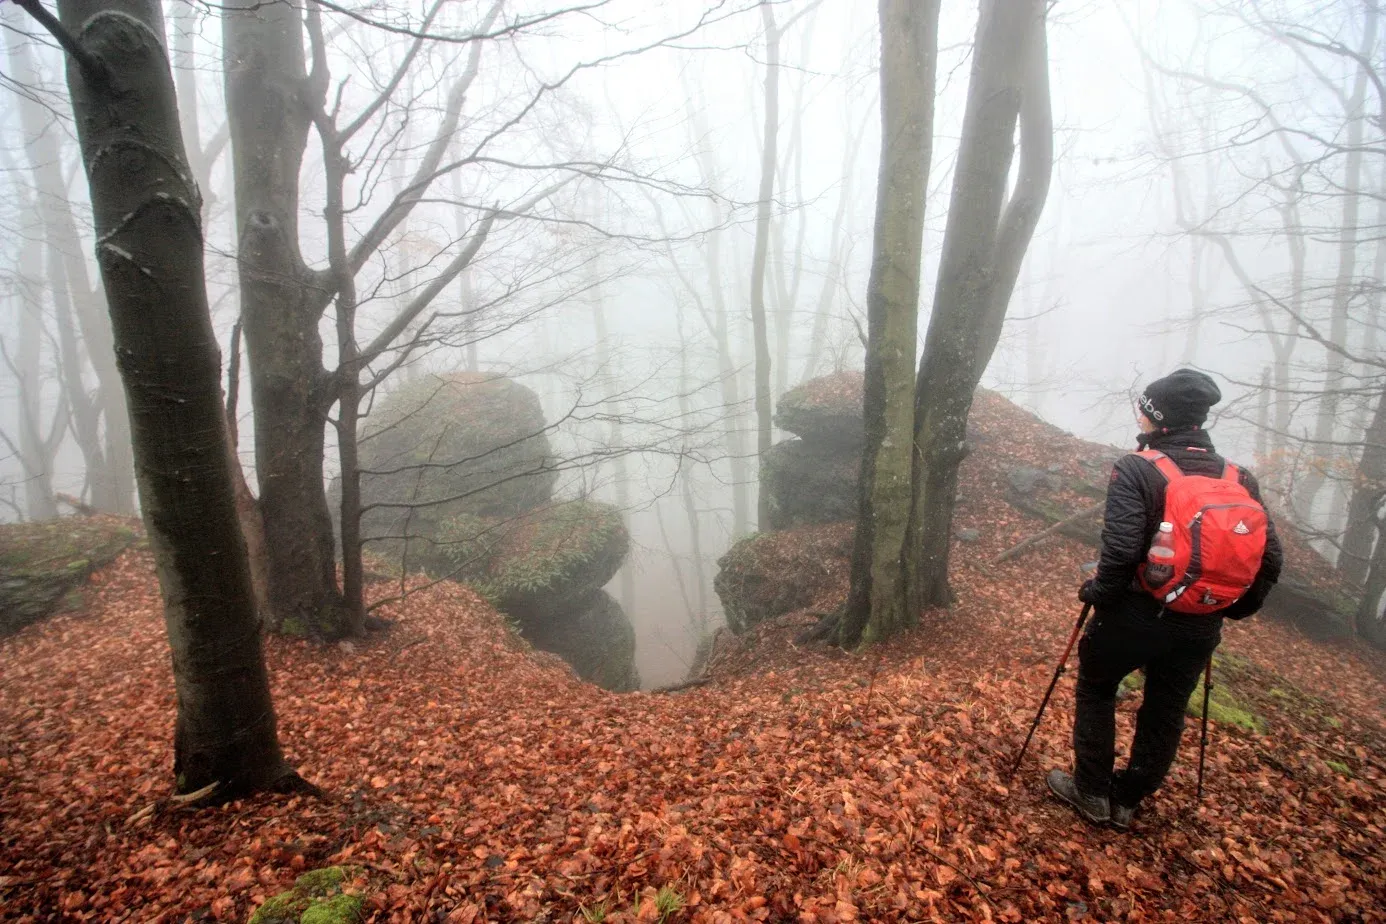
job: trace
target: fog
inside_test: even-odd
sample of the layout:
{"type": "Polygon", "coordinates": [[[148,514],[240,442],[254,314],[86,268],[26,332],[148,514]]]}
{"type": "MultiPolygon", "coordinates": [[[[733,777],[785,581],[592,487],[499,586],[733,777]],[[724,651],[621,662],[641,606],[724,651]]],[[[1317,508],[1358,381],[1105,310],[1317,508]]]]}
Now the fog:
{"type": "MultiPolygon", "coordinates": [[[[417,203],[359,268],[356,340],[366,345],[437,277],[492,213],[497,216],[471,264],[411,324],[427,335],[379,357],[371,373],[388,370],[365,413],[405,382],[466,370],[516,379],[539,395],[559,470],[556,497],[592,497],[623,509],[632,550],[608,588],[633,625],[642,685],[674,684],[688,674],[699,641],[723,621],[712,583],[718,556],[755,527],[757,466],[750,303],[766,101],[766,47],[763,14],[755,3],[613,0],[571,8],[538,0],[505,3],[487,28],[488,4],[400,1],[320,7],[327,102],[340,128],[367,114],[347,146],[347,247],[388,217],[438,144],[443,148],[417,203]],[[469,54],[479,58],[451,137],[438,136],[469,54]],[[725,349],[718,347],[718,307],[725,309],[725,349]]],[[[983,384],[1077,436],[1126,448],[1134,445],[1133,397],[1144,383],[1185,364],[1213,373],[1225,393],[1211,423],[1220,451],[1271,472],[1274,495],[1332,556],[1346,523],[1352,475],[1380,389],[1378,340],[1386,94],[1375,11],[1367,2],[1168,2],[1055,4],[1047,26],[1056,154],[1051,187],[983,384]],[[1316,471],[1327,485],[1302,495],[1316,471]]],[[[824,373],[861,369],[881,141],[878,22],[873,8],[845,0],[784,0],[771,5],[781,28],[778,133],[766,290],[773,394],[824,373]]],[[[57,45],[12,5],[6,6],[0,214],[0,330],[7,368],[0,369],[0,500],[6,520],[33,517],[32,484],[92,502],[92,480],[73,425],[72,362],[87,394],[98,387],[85,328],[75,352],[63,346],[46,210],[72,210],[95,286],[90,209],[57,45]],[[47,201],[35,178],[45,165],[62,173],[62,201],[47,201]],[[44,165],[32,124],[57,145],[59,163],[44,165]],[[38,68],[27,74],[16,52],[21,46],[38,68]]],[[[221,6],[175,1],[165,11],[184,129],[203,194],[209,296],[225,362],[241,310],[234,180],[223,73],[221,6]]],[[[940,25],[934,141],[920,281],[920,345],[929,321],[972,58],[976,5],[945,2],[940,25]]],[[[319,136],[310,133],[300,174],[298,245],[309,268],[329,266],[328,178],[319,136]]],[[[252,490],[257,490],[252,376],[243,359],[237,404],[239,455],[252,490]]],[[[338,328],[331,308],[319,324],[328,369],[338,362],[338,328]]],[[[339,474],[336,428],[327,424],[325,479],[339,474]]]]}

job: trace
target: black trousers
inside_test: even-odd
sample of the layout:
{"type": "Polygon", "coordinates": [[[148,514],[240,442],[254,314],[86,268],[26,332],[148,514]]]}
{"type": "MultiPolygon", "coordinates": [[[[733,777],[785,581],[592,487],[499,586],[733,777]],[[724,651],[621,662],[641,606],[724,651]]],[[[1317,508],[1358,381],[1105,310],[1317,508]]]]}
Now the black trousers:
{"type": "Polygon", "coordinates": [[[1112,607],[1099,607],[1079,643],[1079,667],[1074,728],[1075,782],[1079,791],[1096,796],[1107,794],[1118,804],[1133,806],[1160,787],[1175,758],[1184,726],[1186,704],[1221,637],[1222,617],[1159,613],[1152,598],[1134,595],[1112,607]],[[1115,699],[1121,680],[1136,669],[1144,669],[1145,685],[1128,766],[1123,772],[1114,775],[1115,699]]]}

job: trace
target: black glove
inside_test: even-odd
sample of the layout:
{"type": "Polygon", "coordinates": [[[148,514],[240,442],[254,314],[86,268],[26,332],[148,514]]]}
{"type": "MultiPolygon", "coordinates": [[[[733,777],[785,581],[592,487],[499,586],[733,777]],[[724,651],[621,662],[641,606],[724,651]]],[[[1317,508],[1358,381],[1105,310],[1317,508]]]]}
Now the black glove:
{"type": "Polygon", "coordinates": [[[1089,578],[1081,586],[1078,593],[1078,598],[1083,604],[1096,605],[1101,602],[1096,586],[1095,579],[1089,578]]]}

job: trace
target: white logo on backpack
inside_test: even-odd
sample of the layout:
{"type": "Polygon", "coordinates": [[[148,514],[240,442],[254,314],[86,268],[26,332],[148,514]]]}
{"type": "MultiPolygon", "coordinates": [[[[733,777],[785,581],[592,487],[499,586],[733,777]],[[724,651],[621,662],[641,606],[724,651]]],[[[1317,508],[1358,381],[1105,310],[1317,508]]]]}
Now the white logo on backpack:
{"type": "Polygon", "coordinates": [[[1250,530],[1243,521],[1239,521],[1233,529],[1233,533],[1239,535],[1249,535],[1250,530]]]}

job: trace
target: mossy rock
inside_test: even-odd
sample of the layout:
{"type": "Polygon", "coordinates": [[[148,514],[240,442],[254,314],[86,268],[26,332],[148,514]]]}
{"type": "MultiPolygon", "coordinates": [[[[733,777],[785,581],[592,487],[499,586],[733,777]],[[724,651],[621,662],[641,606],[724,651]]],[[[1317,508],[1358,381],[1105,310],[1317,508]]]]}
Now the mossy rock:
{"type": "Polygon", "coordinates": [[[844,523],[754,534],[739,541],[718,561],[719,570],[714,579],[714,588],[721,601],[729,629],[739,634],[759,623],[810,606],[822,593],[844,585],[850,566],[853,537],[853,524],[844,523]]]}
{"type": "Polygon", "coordinates": [[[81,606],[80,589],[92,572],[109,563],[123,551],[137,543],[142,535],[137,521],[109,516],[87,517],[67,517],[29,523],[0,525],[0,637],[11,634],[56,612],[81,606]]]}
{"type": "Polygon", "coordinates": [[[827,446],[860,449],[864,441],[863,408],[863,373],[856,371],[836,373],[805,381],[780,396],[774,419],[776,426],[807,441],[827,446]]]}
{"type": "Polygon", "coordinates": [[[769,527],[776,530],[808,525],[854,520],[857,512],[857,496],[860,467],[860,448],[853,449],[834,444],[795,439],[775,444],[762,460],[760,476],[761,491],[767,491],[769,502],[769,527]]]}
{"type": "Polygon", "coordinates": [[[470,584],[525,628],[565,620],[577,602],[585,601],[614,577],[628,553],[630,538],[620,510],[610,505],[588,501],[574,501],[548,506],[516,518],[457,517],[447,522],[440,533],[439,554],[447,573],[470,584]]]}
{"type": "Polygon", "coordinates": [[[251,916],[248,924],[357,924],[362,918],[362,897],[343,891],[353,872],[346,867],[329,867],[308,872],[299,877],[292,889],[271,897],[251,916]]]}
{"type": "MultiPolygon", "coordinates": [[[[549,502],[557,476],[553,467],[542,409],[537,395],[527,387],[503,377],[466,373],[428,377],[408,384],[385,396],[363,423],[360,445],[361,488],[363,507],[378,504],[427,505],[410,508],[378,507],[366,510],[362,519],[363,534],[369,538],[396,536],[434,536],[440,523],[460,515],[513,517],[549,502]]],[[[373,550],[397,559],[398,551],[387,542],[371,544],[373,550]]]]}
{"type": "Polygon", "coordinates": [[[564,659],[582,679],[608,690],[623,692],[639,689],[639,676],[635,666],[635,636],[633,628],[618,601],[603,591],[597,590],[588,599],[575,601],[564,614],[536,623],[521,623],[520,632],[536,649],[550,652],[564,659]]]}

